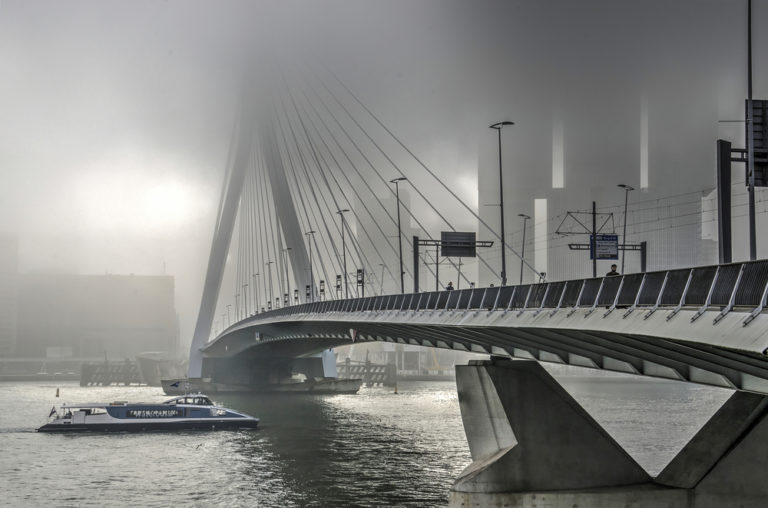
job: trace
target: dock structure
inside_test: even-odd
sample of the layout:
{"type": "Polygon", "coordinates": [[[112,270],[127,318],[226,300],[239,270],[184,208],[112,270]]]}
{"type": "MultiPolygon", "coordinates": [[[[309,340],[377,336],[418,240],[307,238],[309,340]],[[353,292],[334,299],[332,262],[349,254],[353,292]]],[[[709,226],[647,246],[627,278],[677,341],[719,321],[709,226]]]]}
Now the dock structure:
{"type": "Polygon", "coordinates": [[[81,369],[80,386],[106,386],[121,385],[125,386],[132,385],[146,385],[143,379],[137,361],[126,360],[124,361],[86,362],[81,364],[81,369]]]}
{"type": "Polygon", "coordinates": [[[339,379],[362,379],[364,384],[369,387],[378,385],[388,387],[396,386],[398,378],[397,368],[394,363],[382,364],[378,364],[368,361],[353,361],[349,359],[336,365],[339,379]]]}

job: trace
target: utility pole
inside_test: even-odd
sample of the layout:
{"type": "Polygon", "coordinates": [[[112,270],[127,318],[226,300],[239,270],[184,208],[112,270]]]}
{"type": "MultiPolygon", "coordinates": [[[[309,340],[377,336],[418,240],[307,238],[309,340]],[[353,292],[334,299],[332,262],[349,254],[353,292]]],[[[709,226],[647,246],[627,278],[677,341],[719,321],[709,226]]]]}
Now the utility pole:
{"type": "Polygon", "coordinates": [[[314,230],[304,233],[308,237],[309,249],[310,287],[310,301],[314,303],[314,294],[315,296],[314,289],[313,271],[312,258],[312,247],[313,235],[317,232],[314,230]]]}
{"type": "Polygon", "coordinates": [[[627,216],[628,196],[629,192],[634,190],[634,188],[628,185],[624,184],[618,184],[618,187],[625,189],[625,202],[623,224],[623,230],[621,246],[623,247],[622,250],[621,272],[622,276],[625,272],[625,266],[626,244],[626,226],[627,216]]]}
{"type": "Polygon", "coordinates": [[[597,202],[593,201],[592,206],[592,228],[591,245],[591,249],[593,269],[593,278],[597,278],[597,271],[596,240],[596,232],[597,228],[596,223],[596,203],[597,202]]]}
{"type": "Polygon", "coordinates": [[[748,36],[748,89],[747,112],[747,130],[748,134],[747,145],[748,152],[747,156],[748,169],[749,225],[750,260],[754,261],[757,257],[756,246],[756,225],[755,202],[755,180],[754,147],[754,138],[752,82],[752,0],[748,0],[748,28],[747,32],[748,36]]]}
{"type": "Polygon", "coordinates": [[[345,299],[348,298],[348,278],[346,260],[345,237],[345,222],[344,213],[349,212],[349,209],[343,209],[335,212],[341,216],[342,249],[343,253],[343,271],[344,287],[345,299]]]}
{"type": "Polygon", "coordinates": [[[488,126],[491,128],[497,130],[498,134],[499,175],[499,188],[500,210],[500,217],[501,221],[500,225],[501,247],[501,285],[505,286],[507,281],[506,276],[505,236],[504,218],[503,183],[502,160],[501,131],[504,126],[509,126],[514,125],[514,122],[508,121],[504,121],[488,126]]]}
{"type": "Polygon", "coordinates": [[[402,240],[401,219],[400,210],[399,187],[399,182],[407,180],[404,176],[390,180],[390,183],[394,183],[396,188],[397,210],[398,239],[399,257],[400,284],[401,288],[401,293],[404,293],[404,273],[403,269],[402,246],[402,240]]]}
{"type": "Polygon", "coordinates": [[[519,284],[522,285],[523,279],[523,272],[525,260],[525,242],[527,221],[531,218],[529,215],[520,213],[522,214],[518,214],[519,217],[523,218],[523,228],[522,243],[520,261],[520,279],[519,284]]]}
{"type": "Polygon", "coordinates": [[[265,263],[265,264],[269,273],[269,290],[270,292],[269,299],[270,307],[272,304],[273,299],[274,301],[273,292],[273,288],[272,275],[271,266],[269,266],[275,262],[273,261],[269,261],[265,263]]]}
{"type": "Polygon", "coordinates": [[[289,258],[288,252],[293,249],[290,247],[283,248],[285,273],[287,289],[287,292],[290,296],[291,291],[290,282],[290,274],[288,266],[288,262],[289,258]]]}

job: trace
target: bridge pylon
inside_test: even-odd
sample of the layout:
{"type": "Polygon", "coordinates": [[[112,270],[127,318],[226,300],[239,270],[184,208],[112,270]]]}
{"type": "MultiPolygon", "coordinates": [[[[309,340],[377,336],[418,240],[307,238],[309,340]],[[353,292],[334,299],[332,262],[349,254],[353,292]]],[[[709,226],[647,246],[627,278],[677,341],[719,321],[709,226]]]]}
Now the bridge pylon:
{"type": "Polygon", "coordinates": [[[548,506],[647,506],[677,508],[712,508],[726,506],[763,507],[768,496],[768,488],[761,477],[768,463],[768,396],[737,390],[656,478],[652,478],[637,463],[537,361],[494,358],[488,361],[474,361],[456,368],[459,402],[473,463],[464,470],[452,487],[451,507],[513,506],[519,507],[548,506]]]}

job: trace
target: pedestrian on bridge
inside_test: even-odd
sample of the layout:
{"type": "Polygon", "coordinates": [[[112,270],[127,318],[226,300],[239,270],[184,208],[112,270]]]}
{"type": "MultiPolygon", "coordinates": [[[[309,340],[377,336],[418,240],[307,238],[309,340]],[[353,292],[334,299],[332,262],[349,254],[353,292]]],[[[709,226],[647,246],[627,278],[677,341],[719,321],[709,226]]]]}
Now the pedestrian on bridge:
{"type": "Polygon", "coordinates": [[[445,289],[448,291],[454,290],[453,284],[451,280],[446,287],[445,289]]]}
{"type": "Polygon", "coordinates": [[[612,264],[611,267],[611,271],[607,272],[606,274],[607,278],[609,276],[619,276],[620,274],[621,273],[617,272],[617,266],[616,264],[612,264]]]}

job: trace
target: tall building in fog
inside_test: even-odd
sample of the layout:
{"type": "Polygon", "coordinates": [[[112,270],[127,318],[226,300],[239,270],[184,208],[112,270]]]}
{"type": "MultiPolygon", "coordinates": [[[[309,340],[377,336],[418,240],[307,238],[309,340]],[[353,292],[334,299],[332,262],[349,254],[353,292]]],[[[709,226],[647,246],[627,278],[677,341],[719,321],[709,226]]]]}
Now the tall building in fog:
{"type": "Polygon", "coordinates": [[[88,275],[53,273],[36,273],[20,274],[18,270],[19,249],[18,240],[13,237],[0,237],[0,357],[39,358],[71,357],[82,358],[103,358],[105,354],[113,359],[131,357],[141,352],[157,351],[178,354],[179,331],[175,303],[174,277],[170,276],[122,275],[88,275]]]}
{"type": "Polygon", "coordinates": [[[19,278],[16,356],[27,357],[66,356],[85,357],[102,357],[106,354],[112,358],[132,357],[138,352],[159,351],[175,353],[178,345],[178,331],[174,301],[174,279],[170,276],[44,274],[24,274],[19,278]]]}

